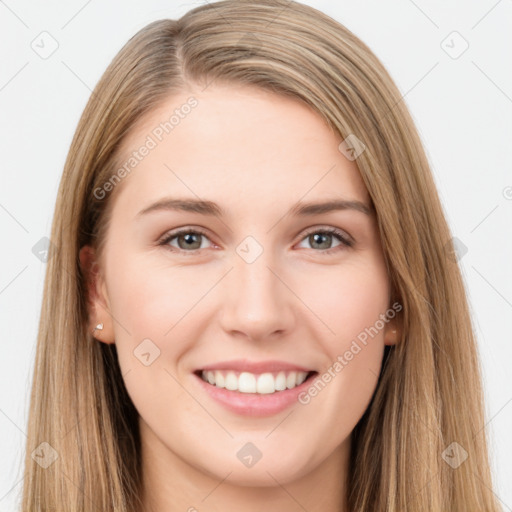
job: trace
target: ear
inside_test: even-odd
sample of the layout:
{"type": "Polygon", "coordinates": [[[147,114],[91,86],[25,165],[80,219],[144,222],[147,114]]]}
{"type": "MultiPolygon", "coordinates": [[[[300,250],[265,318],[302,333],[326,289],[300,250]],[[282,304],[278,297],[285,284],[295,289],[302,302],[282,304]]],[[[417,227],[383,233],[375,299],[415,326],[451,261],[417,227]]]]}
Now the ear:
{"type": "Polygon", "coordinates": [[[96,258],[95,250],[91,246],[87,245],[81,248],[79,254],[80,263],[84,279],[89,317],[88,331],[93,337],[104,343],[111,344],[115,342],[112,316],[110,312],[110,306],[105,281],[100,271],[100,266],[96,258]],[[103,327],[95,328],[101,324],[103,327]]]}

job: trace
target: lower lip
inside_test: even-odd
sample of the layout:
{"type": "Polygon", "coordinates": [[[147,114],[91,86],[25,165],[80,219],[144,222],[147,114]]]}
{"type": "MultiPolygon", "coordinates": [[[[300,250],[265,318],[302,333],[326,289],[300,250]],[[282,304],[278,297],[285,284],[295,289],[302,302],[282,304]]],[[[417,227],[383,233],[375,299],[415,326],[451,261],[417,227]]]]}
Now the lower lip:
{"type": "Polygon", "coordinates": [[[294,388],[267,394],[248,393],[244,393],[237,391],[232,391],[207,383],[199,376],[194,374],[202,387],[213,399],[229,410],[238,414],[248,416],[268,416],[276,414],[288,408],[294,403],[298,403],[298,395],[310,386],[316,374],[314,374],[298,386],[294,388]]]}

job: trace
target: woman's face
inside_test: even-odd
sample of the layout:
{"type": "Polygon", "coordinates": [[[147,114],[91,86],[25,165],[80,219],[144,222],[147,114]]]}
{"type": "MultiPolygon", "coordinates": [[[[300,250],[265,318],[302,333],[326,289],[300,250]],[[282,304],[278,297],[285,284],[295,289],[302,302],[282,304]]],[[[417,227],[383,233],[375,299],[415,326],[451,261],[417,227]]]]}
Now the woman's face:
{"type": "MultiPolygon", "coordinates": [[[[104,329],[94,334],[101,342],[115,343],[127,391],[140,415],[141,433],[145,448],[163,463],[201,472],[222,480],[230,471],[230,482],[251,485],[275,480],[284,484],[328,463],[333,469],[347,455],[351,432],[365,411],[376,387],[385,345],[396,341],[388,278],[374,215],[370,211],[370,199],[353,157],[339,149],[342,139],[334,135],[318,115],[296,101],[247,87],[210,86],[205,91],[173,96],[134,130],[123,146],[125,170],[120,184],[106,185],[104,191],[118,186],[99,275],[93,287],[93,324],[104,322],[104,329]],[[339,208],[313,206],[343,201],[350,202],[339,208]]],[[[94,254],[86,247],[80,254],[83,265],[94,254]]]]}

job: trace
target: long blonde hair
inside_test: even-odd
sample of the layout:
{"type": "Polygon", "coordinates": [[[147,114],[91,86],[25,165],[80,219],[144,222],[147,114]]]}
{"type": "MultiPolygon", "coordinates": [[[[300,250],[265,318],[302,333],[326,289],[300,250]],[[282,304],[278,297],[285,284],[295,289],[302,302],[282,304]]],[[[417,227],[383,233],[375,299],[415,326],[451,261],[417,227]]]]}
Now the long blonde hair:
{"type": "Polygon", "coordinates": [[[334,132],[344,138],[352,133],[367,146],[356,161],[376,211],[378,226],[394,292],[402,305],[402,336],[397,346],[387,347],[378,386],[369,407],[353,431],[348,488],[349,511],[498,511],[489,468],[482,388],[477,348],[465,291],[445,217],[419,136],[397,87],[373,52],[344,26],[311,7],[288,0],[227,0],[196,7],[178,20],[156,20],[134,35],[115,57],[93,91],[80,120],[67,157],[57,197],[51,235],[54,250],[50,251],[45,281],[30,406],[22,511],[105,511],[132,512],[141,507],[141,465],[137,413],[125,389],[117,360],[116,347],[95,341],[89,330],[85,282],[78,256],[81,246],[92,243],[100,252],[108,224],[112,196],[100,200],[93,192],[117,171],[120,144],[144,115],[175,93],[185,91],[189,82],[207,87],[214,82],[253,85],[306,103],[325,119],[334,132]],[[45,469],[31,453],[45,441],[39,449],[59,457],[45,469]],[[450,464],[446,454],[452,458],[455,449],[460,464],[450,464]]]}

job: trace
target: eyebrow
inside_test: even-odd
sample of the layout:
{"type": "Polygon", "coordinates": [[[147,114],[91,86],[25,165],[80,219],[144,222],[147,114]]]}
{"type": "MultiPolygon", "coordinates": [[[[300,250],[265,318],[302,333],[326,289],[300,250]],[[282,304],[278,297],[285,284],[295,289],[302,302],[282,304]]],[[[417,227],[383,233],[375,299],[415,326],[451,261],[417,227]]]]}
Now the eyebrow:
{"type": "MultiPolygon", "coordinates": [[[[209,216],[222,217],[226,214],[225,210],[216,203],[208,200],[192,199],[163,198],[140,211],[136,216],[139,217],[155,211],[185,211],[209,216]]],[[[358,200],[349,200],[335,199],[324,202],[298,202],[290,208],[288,213],[292,215],[303,216],[310,216],[327,213],[334,211],[351,210],[357,211],[369,216],[371,216],[374,210],[372,207],[358,200]]]]}

